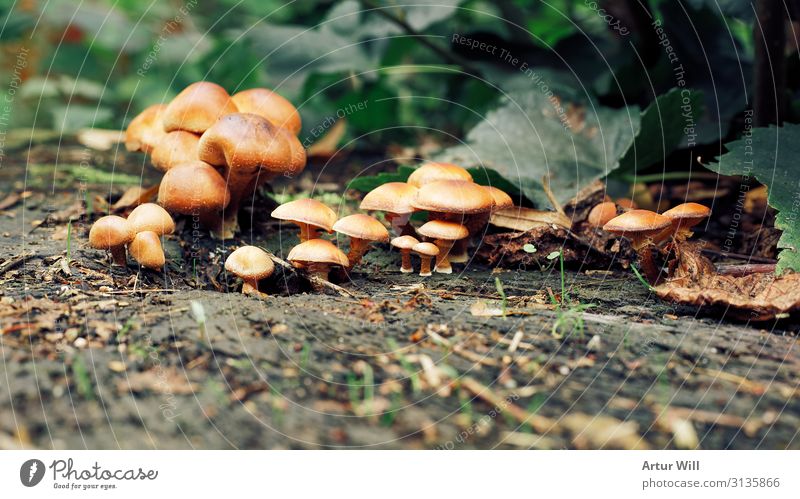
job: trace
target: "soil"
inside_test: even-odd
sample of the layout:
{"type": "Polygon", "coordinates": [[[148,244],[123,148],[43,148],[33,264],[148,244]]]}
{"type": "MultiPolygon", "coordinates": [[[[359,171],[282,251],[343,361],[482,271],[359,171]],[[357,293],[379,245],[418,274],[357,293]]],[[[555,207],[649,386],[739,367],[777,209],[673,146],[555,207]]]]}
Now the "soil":
{"type": "MultiPolygon", "coordinates": [[[[164,272],[110,266],[109,257],[85,244],[90,223],[125,189],[55,165],[79,161],[87,152],[78,146],[41,146],[12,156],[0,171],[0,200],[27,190],[29,194],[0,212],[0,448],[112,449],[325,448],[645,448],[768,449],[800,448],[800,363],[796,319],[754,324],[727,319],[723,310],[697,310],[661,302],[630,271],[613,266],[596,269],[573,267],[563,274],[567,297],[561,310],[552,304],[561,297],[562,276],[557,265],[527,270],[491,268],[478,261],[456,267],[456,273],[423,278],[398,272],[399,256],[379,244],[341,285],[353,295],[313,292],[299,275],[281,269],[261,287],[271,296],[263,300],[239,294],[240,282],[223,272],[224,257],[241,244],[257,244],[282,257],[297,242],[295,230],[268,219],[270,200],[260,195],[248,211],[256,214],[237,239],[223,243],[193,234],[190,220],[178,221],[178,232],[165,241],[169,264],[164,272]],[[92,201],[93,213],[85,213],[82,189],[92,201]]],[[[343,181],[365,158],[352,158],[311,169],[304,179],[274,188],[340,192],[343,181]]],[[[90,152],[87,163],[154,185],[159,177],[139,157],[90,152]]],[[[347,195],[338,209],[352,210],[347,195]]]]}

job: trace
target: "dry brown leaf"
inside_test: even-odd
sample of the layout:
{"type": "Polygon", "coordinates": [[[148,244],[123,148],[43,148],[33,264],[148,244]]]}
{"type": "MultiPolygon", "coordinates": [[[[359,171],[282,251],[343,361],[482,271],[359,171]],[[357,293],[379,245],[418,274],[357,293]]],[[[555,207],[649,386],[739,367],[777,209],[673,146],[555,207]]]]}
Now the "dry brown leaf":
{"type": "Polygon", "coordinates": [[[130,373],[126,378],[120,379],[117,383],[117,390],[121,393],[133,392],[138,393],[149,391],[156,393],[162,393],[180,395],[195,393],[196,386],[187,380],[184,373],[173,368],[161,368],[147,371],[130,373]]]}
{"type": "Polygon", "coordinates": [[[308,157],[317,158],[330,158],[339,151],[339,144],[346,132],[346,119],[339,119],[322,137],[308,148],[307,153],[308,157]]]}
{"type": "Polygon", "coordinates": [[[473,303],[470,308],[471,315],[478,317],[498,317],[504,315],[503,310],[495,305],[490,305],[482,300],[478,300],[473,303]]]}
{"type": "Polygon", "coordinates": [[[650,448],[638,433],[638,424],[633,421],[622,421],[614,417],[603,415],[592,415],[579,413],[565,416],[559,423],[573,435],[573,442],[576,447],[583,449],[610,449],[643,450],[650,448]]]}
{"type": "Polygon", "coordinates": [[[81,144],[94,150],[105,151],[110,150],[114,145],[124,141],[125,131],[90,128],[86,128],[78,131],[77,135],[77,139],[81,144]]]}
{"type": "Polygon", "coordinates": [[[566,228],[571,228],[571,220],[563,214],[552,211],[546,211],[520,207],[511,207],[494,213],[491,218],[490,223],[498,227],[507,228],[517,231],[522,232],[528,231],[538,227],[554,225],[566,228]]]}
{"type": "Polygon", "coordinates": [[[124,211],[129,208],[134,208],[138,205],[153,201],[158,192],[159,184],[148,188],[146,188],[139,186],[129,187],[123,194],[111,207],[114,212],[124,211]]]}

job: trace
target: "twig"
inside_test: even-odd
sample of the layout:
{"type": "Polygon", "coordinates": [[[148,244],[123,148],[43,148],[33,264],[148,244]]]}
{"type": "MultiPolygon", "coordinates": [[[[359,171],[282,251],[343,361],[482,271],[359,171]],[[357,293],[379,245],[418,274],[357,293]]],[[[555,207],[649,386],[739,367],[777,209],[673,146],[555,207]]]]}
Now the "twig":
{"type": "Polygon", "coordinates": [[[717,265],[717,271],[719,274],[732,276],[735,277],[741,277],[755,273],[773,273],[776,268],[776,264],[740,264],[738,265],[717,265]]]}
{"type": "Polygon", "coordinates": [[[32,252],[28,253],[23,253],[12,258],[0,265],[0,275],[2,275],[9,270],[13,269],[32,257],[36,256],[36,254],[32,252]]]}
{"type": "Polygon", "coordinates": [[[545,175],[542,179],[542,187],[549,201],[555,210],[566,218],[566,214],[561,205],[557,200],[550,187],[550,181],[549,176],[545,175]]]}
{"type": "MultiPolygon", "coordinates": [[[[321,286],[332,290],[343,296],[357,298],[357,295],[342,287],[323,279],[303,273],[303,277],[313,284],[321,286]]],[[[296,268],[289,263],[270,252],[265,250],[268,256],[277,264],[293,273],[299,273],[297,268],[296,268]]]]}
{"type": "Polygon", "coordinates": [[[555,421],[550,418],[530,413],[509,401],[508,399],[503,399],[494,393],[487,387],[470,377],[463,377],[460,381],[460,386],[472,393],[479,398],[494,406],[501,411],[510,415],[521,424],[528,424],[538,433],[545,433],[557,431],[557,426],[555,421]]]}

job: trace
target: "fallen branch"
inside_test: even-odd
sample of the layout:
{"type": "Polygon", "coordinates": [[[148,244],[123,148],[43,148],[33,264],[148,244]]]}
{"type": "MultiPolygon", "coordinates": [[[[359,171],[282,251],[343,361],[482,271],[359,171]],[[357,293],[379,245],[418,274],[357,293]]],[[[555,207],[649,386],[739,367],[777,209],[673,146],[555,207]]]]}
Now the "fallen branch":
{"type": "Polygon", "coordinates": [[[487,387],[470,377],[464,377],[460,379],[460,386],[464,388],[475,396],[496,407],[501,411],[510,415],[521,424],[528,424],[538,433],[558,432],[556,421],[550,418],[530,413],[506,399],[500,397],[493,392],[487,387]]]}
{"type": "Polygon", "coordinates": [[[24,253],[24,252],[21,254],[13,257],[6,261],[2,264],[0,264],[0,275],[2,275],[6,272],[18,266],[23,263],[27,260],[37,255],[33,252],[24,253]]]}

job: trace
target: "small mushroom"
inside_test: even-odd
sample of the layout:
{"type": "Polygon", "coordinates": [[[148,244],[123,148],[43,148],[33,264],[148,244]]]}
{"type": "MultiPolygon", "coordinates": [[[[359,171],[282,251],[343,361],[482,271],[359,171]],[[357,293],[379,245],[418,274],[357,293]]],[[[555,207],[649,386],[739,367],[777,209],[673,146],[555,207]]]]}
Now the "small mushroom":
{"type": "Polygon", "coordinates": [[[455,241],[468,237],[469,233],[465,227],[459,223],[440,220],[434,220],[426,223],[418,230],[419,234],[432,239],[439,249],[439,253],[436,257],[435,271],[441,273],[448,274],[452,273],[452,268],[449,260],[448,255],[455,241]]]}
{"type": "Polygon", "coordinates": [[[632,210],[639,209],[638,204],[633,200],[629,198],[619,198],[615,200],[616,205],[623,211],[626,212],[632,210]]]}
{"type": "Polygon", "coordinates": [[[385,212],[385,218],[390,224],[394,233],[398,235],[413,235],[413,229],[409,223],[410,216],[416,209],[411,205],[418,189],[410,184],[402,182],[390,182],[381,185],[366,194],[360,205],[360,210],[371,211],[380,211],[385,212]]]}
{"type": "Polygon", "coordinates": [[[226,260],[225,265],[225,269],[239,277],[243,280],[242,293],[246,295],[251,295],[261,297],[267,296],[266,294],[258,290],[258,280],[268,278],[274,271],[274,265],[268,254],[264,251],[257,247],[251,246],[242,246],[230,254],[226,260]]]}
{"type": "Polygon", "coordinates": [[[319,237],[319,231],[323,230],[329,233],[333,232],[333,227],[337,220],[336,213],[327,206],[316,200],[310,199],[300,199],[285,203],[277,207],[271,214],[272,217],[281,220],[292,222],[300,227],[300,241],[305,242],[319,237]]]}
{"type": "Polygon", "coordinates": [[[641,265],[647,279],[651,284],[655,284],[658,280],[660,273],[653,260],[652,251],[654,245],[663,240],[665,229],[671,227],[672,220],[668,217],[646,210],[630,210],[614,218],[603,226],[603,230],[628,238],[631,242],[633,248],[637,253],[641,265]]]}
{"type": "Polygon", "coordinates": [[[368,215],[362,214],[354,214],[339,219],[332,227],[333,231],[346,235],[350,237],[350,248],[347,255],[351,268],[359,264],[361,260],[368,250],[371,242],[389,242],[389,234],[386,228],[376,219],[368,215]]]}
{"type": "Polygon", "coordinates": [[[234,233],[238,228],[238,212],[243,200],[254,193],[258,186],[280,175],[292,176],[302,171],[306,163],[305,151],[298,138],[285,129],[276,126],[263,117],[252,114],[235,113],[222,117],[202,135],[199,145],[199,159],[212,165],[225,167],[224,175],[231,198],[224,215],[225,233],[234,233]]]}
{"type": "Polygon", "coordinates": [[[417,239],[409,235],[392,238],[390,245],[399,249],[401,254],[401,265],[400,272],[405,273],[412,273],[414,270],[411,261],[410,253],[413,247],[420,243],[417,239]]]}
{"type": "Polygon", "coordinates": [[[174,221],[168,212],[156,203],[145,203],[132,210],[127,219],[135,233],[150,231],[154,232],[160,236],[173,233],[175,228],[174,221]]]}
{"type": "Polygon", "coordinates": [[[189,85],[174,98],[163,111],[162,118],[164,130],[168,132],[180,130],[201,134],[213,125],[219,118],[238,111],[234,103],[225,89],[219,85],[209,82],[201,81],[189,85]]]}
{"type": "MultiPolygon", "coordinates": [[[[287,258],[295,267],[305,269],[309,275],[327,281],[330,270],[332,266],[340,266],[344,268],[349,267],[349,260],[345,254],[329,241],[321,239],[311,239],[296,246],[291,250],[287,258]]],[[[312,282],[312,286],[318,291],[321,290],[321,286],[312,282]]]]}
{"type": "Polygon", "coordinates": [[[199,136],[190,132],[178,130],[170,132],[163,136],[153,149],[151,155],[151,161],[154,167],[160,171],[165,172],[175,166],[188,162],[199,161],[198,152],[199,136]]]}
{"type": "Polygon", "coordinates": [[[431,276],[431,262],[440,252],[439,248],[434,244],[429,242],[421,242],[412,247],[413,252],[420,256],[421,260],[421,267],[419,275],[424,277],[431,276]]]}
{"type": "Polygon", "coordinates": [[[617,216],[617,208],[614,202],[607,201],[599,203],[592,208],[587,218],[588,223],[593,227],[601,228],[611,220],[617,216]]]}
{"type": "Polygon", "coordinates": [[[697,203],[690,202],[678,205],[669,210],[665,211],[663,215],[670,218],[672,222],[671,228],[671,232],[675,241],[679,243],[684,241],[691,237],[692,233],[691,229],[697,225],[710,214],[711,210],[707,207],[697,203]]]}
{"type": "Polygon", "coordinates": [[[113,263],[122,266],[126,266],[126,253],[125,246],[133,240],[135,234],[131,225],[126,219],[113,215],[99,218],[92,226],[89,233],[89,242],[91,247],[98,249],[104,249],[111,252],[113,263]]]}
{"type": "Polygon", "coordinates": [[[230,197],[224,179],[212,166],[199,161],[176,166],[167,171],[162,179],[158,194],[158,203],[170,212],[179,214],[190,215],[194,218],[193,225],[209,228],[213,236],[218,238],[233,237],[224,232],[223,221],[220,213],[229,203],[230,197]]]}
{"type": "Polygon", "coordinates": [[[165,261],[165,257],[159,235],[155,232],[150,230],[137,233],[128,247],[131,257],[139,263],[143,267],[155,270],[163,268],[165,261]]]}
{"type": "MultiPolygon", "coordinates": [[[[493,195],[483,186],[465,180],[440,180],[425,184],[420,188],[412,204],[416,209],[429,211],[431,220],[440,219],[457,222],[466,226],[469,234],[476,234],[487,222],[494,205],[493,195]]],[[[462,263],[468,261],[467,250],[467,241],[460,237],[465,240],[457,245],[453,250],[449,260],[456,263],[462,263]]]]}
{"type": "Polygon", "coordinates": [[[437,181],[444,180],[457,180],[470,182],[474,181],[471,175],[466,169],[451,163],[431,162],[427,162],[411,173],[407,181],[411,185],[419,188],[426,184],[437,181]]]}
{"type": "Polygon", "coordinates": [[[161,118],[167,104],[156,104],[148,107],[133,119],[127,127],[125,135],[125,146],[128,151],[138,151],[150,153],[166,134],[161,118]]]}
{"type": "Polygon", "coordinates": [[[492,207],[491,214],[501,210],[515,207],[514,206],[514,203],[512,198],[507,193],[496,187],[492,186],[483,186],[490,194],[494,202],[494,206],[492,207]]]}
{"type": "Polygon", "coordinates": [[[302,126],[300,114],[292,103],[274,91],[264,88],[256,88],[238,92],[231,97],[241,113],[255,114],[261,116],[277,126],[285,129],[297,136],[301,130],[302,126]]]}

